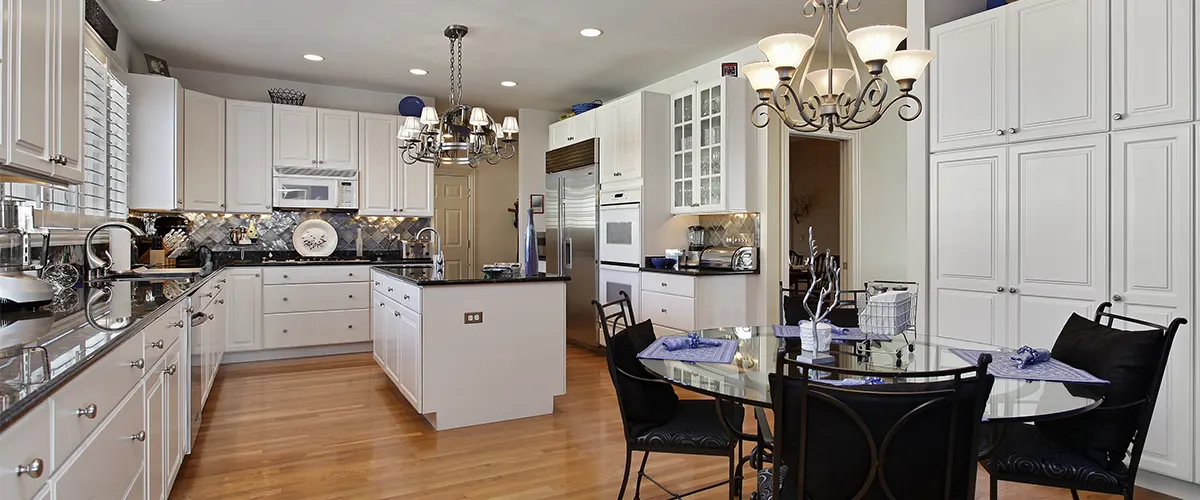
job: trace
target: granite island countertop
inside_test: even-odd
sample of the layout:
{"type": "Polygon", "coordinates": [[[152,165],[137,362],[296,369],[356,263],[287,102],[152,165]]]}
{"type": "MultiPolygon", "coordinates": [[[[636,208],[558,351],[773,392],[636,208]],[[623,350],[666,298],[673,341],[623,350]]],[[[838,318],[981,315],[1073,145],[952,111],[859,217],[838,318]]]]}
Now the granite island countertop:
{"type": "Polygon", "coordinates": [[[544,282],[563,282],[571,280],[570,276],[558,275],[542,275],[530,277],[522,276],[507,278],[498,278],[492,279],[480,277],[476,278],[467,278],[449,279],[435,276],[431,267],[425,266],[416,267],[410,266],[375,265],[373,269],[406,282],[421,286],[496,284],[531,283],[544,282]]]}

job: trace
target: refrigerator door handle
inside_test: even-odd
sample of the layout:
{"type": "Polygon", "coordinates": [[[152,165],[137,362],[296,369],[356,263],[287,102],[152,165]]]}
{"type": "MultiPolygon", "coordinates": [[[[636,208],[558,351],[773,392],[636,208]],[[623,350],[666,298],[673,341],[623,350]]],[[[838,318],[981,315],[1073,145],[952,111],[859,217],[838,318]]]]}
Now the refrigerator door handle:
{"type": "Polygon", "coordinates": [[[573,237],[566,237],[564,240],[564,245],[562,261],[564,269],[568,270],[572,269],[573,257],[573,237]]]}

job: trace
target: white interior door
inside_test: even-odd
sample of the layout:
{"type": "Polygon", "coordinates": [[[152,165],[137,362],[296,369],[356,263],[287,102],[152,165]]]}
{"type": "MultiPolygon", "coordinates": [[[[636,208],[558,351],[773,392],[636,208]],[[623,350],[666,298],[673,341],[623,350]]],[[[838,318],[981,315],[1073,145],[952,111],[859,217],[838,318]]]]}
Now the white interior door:
{"type": "Polygon", "coordinates": [[[1009,146],[1009,214],[1008,291],[1012,298],[1009,308],[1010,347],[1025,345],[1048,348],[1053,344],[1070,313],[1075,312],[1087,317],[1106,299],[1108,288],[1108,139],[1106,135],[1096,135],[1009,146]]]}
{"type": "Polygon", "coordinates": [[[1194,94],[1190,69],[1193,61],[1192,22],[1193,0],[1113,0],[1112,5],[1112,40],[1111,61],[1113,129],[1125,129],[1158,124],[1188,121],[1192,119],[1194,94]]]}
{"type": "MultiPolygon", "coordinates": [[[[1193,226],[1193,126],[1188,124],[1120,132],[1112,134],[1112,205],[1111,216],[1112,298],[1115,313],[1166,325],[1177,317],[1192,318],[1193,226]]],[[[1193,343],[1190,325],[1184,325],[1177,335],[1142,457],[1142,465],[1149,470],[1190,481],[1193,477],[1192,434],[1193,430],[1192,390],[1193,343]]],[[[1145,329],[1137,325],[1126,325],[1131,330],[1145,329]]]]}
{"type": "Polygon", "coordinates": [[[998,147],[966,152],[943,153],[931,156],[931,240],[930,245],[933,292],[931,296],[931,335],[990,343],[1005,342],[1006,270],[1007,164],[1006,148],[998,147]]]}
{"type": "Polygon", "coordinates": [[[443,172],[439,172],[435,175],[434,226],[441,235],[445,262],[445,274],[447,279],[454,279],[476,277],[472,268],[471,231],[472,218],[470,202],[470,176],[466,174],[443,172]]]}
{"type": "Polygon", "coordinates": [[[319,136],[318,147],[318,165],[323,168],[358,169],[358,151],[359,145],[358,114],[354,112],[320,109],[317,111],[319,136]]]}
{"type": "Polygon", "coordinates": [[[1108,130],[1109,124],[1109,45],[1108,0],[1023,0],[1007,8],[1008,107],[1007,120],[1010,141],[1022,141],[1075,135],[1108,130]]]}
{"type": "Polygon", "coordinates": [[[931,29],[930,46],[938,55],[930,66],[930,151],[1001,144],[1007,142],[1006,105],[1006,19],[1004,10],[997,9],[931,29]]]}
{"type": "Polygon", "coordinates": [[[273,147],[274,165],[286,167],[317,167],[318,150],[317,143],[317,109],[275,104],[273,108],[274,114],[273,147]]]}

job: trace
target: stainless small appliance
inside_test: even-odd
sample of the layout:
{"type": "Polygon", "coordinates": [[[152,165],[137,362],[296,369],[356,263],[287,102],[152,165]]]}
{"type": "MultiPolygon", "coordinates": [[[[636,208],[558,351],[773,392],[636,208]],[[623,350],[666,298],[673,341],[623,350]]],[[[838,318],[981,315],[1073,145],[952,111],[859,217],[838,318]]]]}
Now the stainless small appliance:
{"type": "Polygon", "coordinates": [[[701,255],[699,268],[725,269],[737,271],[753,271],[758,269],[758,262],[757,247],[742,246],[740,247],[711,247],[704,250],[701,255]]]}
{"type": "Polygon", "coordinates": [[[19,205],[12,201],[2,201],[3,222],[7,225],[0,227],[0,310],[31,309],[50,303],[53,297],[53,287],[48,283],[28,274],[27,271],[38,271],[48,264],[50,233],[47,229],[32,229],[32,208],[19,205]],[[41,260],[41,265],[33,265],[31,237],[42,236],[41,260]]]}
{"type": "Polygon", "coordinates": [[[704,250],[707,246],[708,229],[702,226],[696,225],[687,227],[687,236],[688,250],[695,251],[704,250]]]}
{"type": "Polygon", "coordinates": [[[428,248],[429,241],[425,240],[411,239],[398,239],[397,246],[403,259],[425,259],[430,258],[429,247],[428,248]]]}

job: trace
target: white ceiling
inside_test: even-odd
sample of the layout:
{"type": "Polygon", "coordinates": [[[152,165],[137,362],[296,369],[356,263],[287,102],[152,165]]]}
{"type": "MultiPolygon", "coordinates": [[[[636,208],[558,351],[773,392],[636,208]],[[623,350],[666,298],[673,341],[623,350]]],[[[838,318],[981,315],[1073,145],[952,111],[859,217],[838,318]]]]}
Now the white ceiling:
{"type": "MultiPolygon", "coordinates": [[[[448,92],[448,42],[442,32],[448,24],[465,24],[472,30],[464,42],[464,94],[468,103],[506,108],[562,109],[573,103],[621,95],[748,46],[764,36],[783,31],[812,32],[817,22],[801,15],[802,0],[422,0],[108,0],[112,13],[143,51],[164,58],[173,66],[390,92],[409,92],[444,99],[448,92]],[[585,27],[601,28],[604,36],[585,39],[577,33],[585,27]],[[325,62],[310,62],[300,57],[308,52],[323,55],[325,62]],[[411,76],[409,68],[425,68],[428,76],[411,76]],[[502,79],[520,82],[514,89],[500,86],[502,79]]],[[[864,0],[860,11],[846,17],[849,29],[872,24],[905,24],[905,0],[864,0]]]]}

